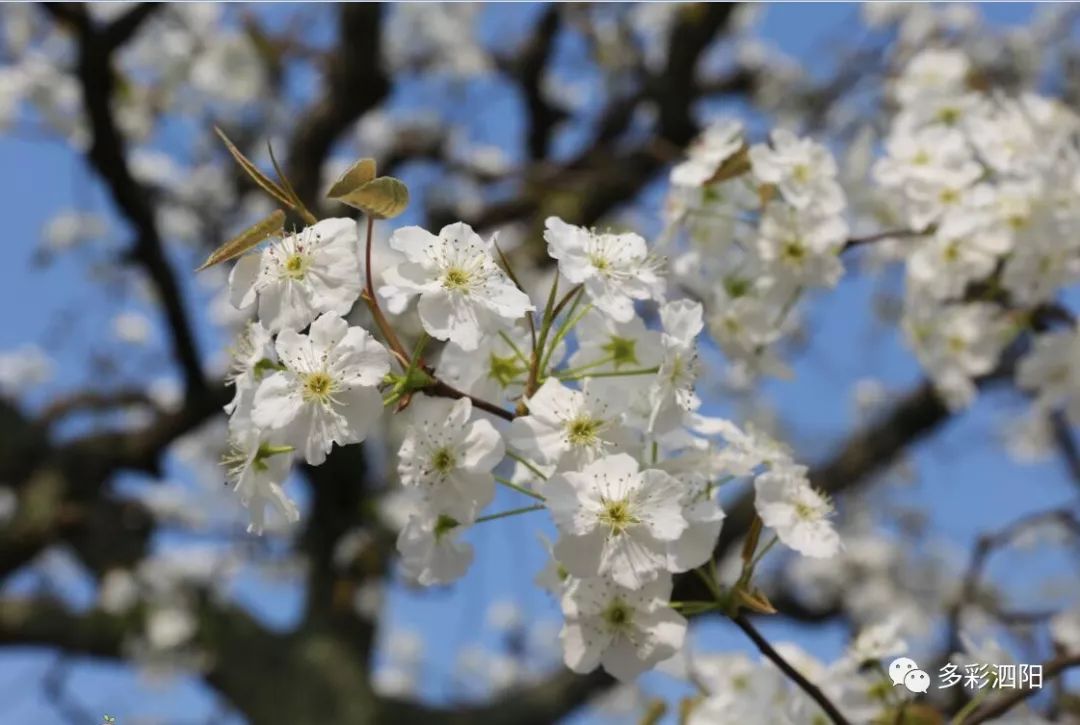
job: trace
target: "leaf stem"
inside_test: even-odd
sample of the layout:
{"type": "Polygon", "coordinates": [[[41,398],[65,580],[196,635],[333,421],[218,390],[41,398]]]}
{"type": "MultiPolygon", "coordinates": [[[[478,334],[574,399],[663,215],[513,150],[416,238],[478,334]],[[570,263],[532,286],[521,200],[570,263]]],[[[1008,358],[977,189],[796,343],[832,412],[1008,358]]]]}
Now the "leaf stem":
{"type": "Polygon", "coordinates": [[[391,350],[402,366],[407,370],[410,365],[410,356],[382,311],[375,294],[373,283],[372,262],[373,231],[374,217],[367,215],[367,229],[365,249],[365,288],[361,296],[367,304],[380,331],[386,340],[391,350]]]}
{"type": "Polygon", "coordinates": [[[565,381],[573,381],[585,378],[600,378],[644,375],[655,374],[659,371],[659,367],[651,367],[653,368],[626,370],[620,371],[604,371],[567,376],[563,375],[556,375],[557,379],[565,381]]]}
{"type": "Polygon", "coordinates": [[[502,477],[494,476],[495,480],[499,483],[507,487],[525,495],[540,501],[544,501],[546,500],[544,496],[502,477]]]}
{"type": "Polygon", "coordinates": [[[507,451],[507,456],[519,463],[523,465],[543,480],[547,480],[548,477],[529,460],[511,451],[507,451]]]}
{"type": "Polygon", "coordinates": [[[558,274],[556,274],[549,293],[541,325],[539,336],[531,352],[530,366],[529,373],[525,388],[522,404],[536,391],[538,381],[540,365],[553,318],[552,312],[554,307],[558,288],[558,274]]]}
{"type": "Polygon", "coordinates": [[[540,510],[543,510],[547,507],[541,504],[540,504],[504,511],[480,517],[475,520],[474,524],[491,521],[540,510]]]}

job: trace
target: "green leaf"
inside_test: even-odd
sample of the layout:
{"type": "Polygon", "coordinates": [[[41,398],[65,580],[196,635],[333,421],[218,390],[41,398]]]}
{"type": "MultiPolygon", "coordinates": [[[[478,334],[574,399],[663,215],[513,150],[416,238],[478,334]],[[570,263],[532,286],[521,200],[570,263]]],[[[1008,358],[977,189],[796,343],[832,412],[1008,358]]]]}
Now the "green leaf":
{"type": "Polygon", "coordinates": [[[215,131],[222,140],[230,153],[237,162],[256,184],[281,203],[291,207],[293,203],[285,190],[263,174],[231,141],[219,127],[215,126],[215,131]]]}
{"type": "Polygon", "coordinates": [[[711,178],[706,181],[706,185],[719,183],[739,176],[751,170],[751,166],[749,154],[749,147],[744,144],[741,148],[723,162],[711,178]]]}
{"type": "Polygon", "coordinates": [[[196,271],[200,271],[225,261],[233,259],[243,254],[266,239],[281,232],[285,222],[285,213],[280,209],[275,211],[265,218],[257,222],[226,242],[211,253],[206,260],[196,271]]]}
{"type": "Polygon", "coordinates": [[[394,177],[379,177],[359,186],[353,190],[343,195],[331,198],[358,209],[373,218],[386,219],[392,218],[404,211],[408,204],[409,198],[408,189],[404,183],[394,177]]]}
{"type": "Polygon", "coordinates": [[[306,224],[312,225],[317,223],[318,219],[307,208],[299,197],[294,188],[288,180],[284,172],[280,166],[274,154],[272,146],[268,139],[267,147],[272,164],[283,188],[290,201],[290,205],[303,219],[306,224]]]}
{"type": "Polygon", "coordinates": [[[346,171],[342,175],[332,186],[326,196],[331,199],[338,200],[352,192],[376,178],[376,163],[374,159],[368,158],[361,158],[346,171]]]}

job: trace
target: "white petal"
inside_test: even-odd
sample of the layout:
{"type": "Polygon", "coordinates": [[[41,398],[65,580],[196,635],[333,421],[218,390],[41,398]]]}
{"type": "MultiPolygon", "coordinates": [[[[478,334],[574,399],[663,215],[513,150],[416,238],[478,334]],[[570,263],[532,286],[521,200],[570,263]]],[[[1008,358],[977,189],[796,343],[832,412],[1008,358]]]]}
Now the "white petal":
{"type": "Polygon", "coordinates": [[[564,662],[569,669],[580,674],[591,672],[599,666],[601,658],[611,641],[611,634],[605,629],[588,620],[566,622],[560,634],[560,640],[562,644],[564,653],[564,662]]]}
{"type": "Polygon", "coordinates": [[[429,260],[428,251],[440,244],[438,237],[418,226],[408,226],[396,230],[391,236],[388,243],[391,248],[404,254],[409,261],[421,263],[429,260]]]}
{"type": "Polygon", "coordinates": [[[256,294],[255,283],[259,275],[261,264],[261,254],[253,253],[241,257],[233,267],[229,274],[230,300],[234,307],[238,309],[244,309],[256,302],[256,294]]]}
{"type": "Polygon", "coordinates": [[[252,421],[257,427],[280,429],[290,424],[296,417],[302,405],[302,400],[291,375],[284,372],[276,372],[262,381],[256,391],[252,411],[252,421]]]}
{"type": "Polygon", "coordinates": [[[491,471],[503,458],[505,454],[505,447],[501,436],[491,423],[486,420],[480,419],[473,422],[469,428],[465,441],[466,453],[462,465],[470,471],[491,471]]]}
{"type": "Polygon", "coordinates": [[[315,345],[321,348],[331,348],[338,344],[345,336],[349,329],[348,323],[336,314],[327,313],[322,315],[312,323],[307,335],[315,345]]]}
{"type": "Polygon", "coordinates": [[[339,444],[349,444],[363,441],[372,427],[380,418],[383,408],[382,398],[378,390],[373,387],[358,387],[338,394],[338,398],[341,404],[339,410],[344,419],[346,427],[344,438],[337,440],[339,444]]]}
{"type": "Polygon", "coordinates": [[[596,577],[600,571],[601,557],[604,551],[605,532],[597,528],[592,533],[581,536],[565,533],[561,535],[554,547],[554,555],[567,571],[575,576],[584,577],[596,577]]]}

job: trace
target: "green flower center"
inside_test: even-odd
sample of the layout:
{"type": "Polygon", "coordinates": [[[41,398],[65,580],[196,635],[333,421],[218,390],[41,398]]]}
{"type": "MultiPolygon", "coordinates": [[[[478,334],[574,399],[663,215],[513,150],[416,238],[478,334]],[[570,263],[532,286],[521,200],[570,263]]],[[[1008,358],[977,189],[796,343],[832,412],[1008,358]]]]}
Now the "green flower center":
{"type": "Polygon", "coordinates": [[[287,276],[298,280],[303,278],[308,266],[307,258],[302,254],[294,253],[285,260],[284,269],[287,276]]]}
{"type": "Polygon", "coordinates": [[[469,272],[459,267],[451,267],[445,274],[443,280],[443,287],[446,289],[459,291],[466,290],[470,284],[471,278],[469,272]]]}
{"type": "Polygon", "coordinates": [[[636,365],[640,364],[636,355],[636,340],[628,338],[624,338],[612,336],[607,344],[601,348],[612,358],[614,366],[617,368],[622,365],[636,365]]]}
{"type": "Polygon", "coordinates": [[[589,255],[589,261],[595,269],[603,273],[608,271],[611,267],[609,260],[602,256],[594,253],[589,255]]]}
{"type": "Polygon", "coordinates": [[[797,502],[794,507],[796,515],[803,521],[811,521],[821,519],[829,515],[833,509],[831,502],[824,494],[818,494],[822,496],[822,501],[818,503],[802,501],[797,502]]]}
{"type": "Polygon", "coordinates": [[[952,241],[946,247],[943,255],[944,261],[952,263],[958,261],[960,256],[959,241],[952,241]]]}
{"type": "Polygon", "coordinates": [[[334,382],[330,375],[322,371],[317,371],[306,375],[303,379],[302,388],[302,393],[303,397],[306,402],[317,402],[324,403],[329,399],[334,387],[334,382]]]}
{"type": "Polygon", "coordinates": [[[627,527],[641,522],[633,514],[629,502],[625,499],[615,501],[603,501],[603,508],[598,519],[616,534],[621,534],[627,527]]]}
{"type": "Polygon", "coordinates": [[[602,616],[605,622],[612,627],[617,629],[622,628],[630,623],[632,616],[632,610],[624,603],[620,600],[615,600],[605,609],[602,616]]]}
{"type": "Polygon", "coordinates": [[[453,453],[449,448],[444,447],[437,450],[432,458],[432,467],[439,473],[445,475],[453,469],[456,463],[455,457],[453,453]]]}
{"type": "Polygon", "coordinates": [[[750,281],[746,279],[737,277],[728,277],[723,280],[724,286],[729,296],[733,298],[738,298],[743,296],[749,292],[750,288],[750,281]]]}
{"type": "Polygon", "coordinates": [[[803,260],[806,254],[806,249],[800,240],[793,240],[786,243],[782,250],[782,254],[785,259],[794,262],[799,262],[803,260]]]}
{"type": "Polygon", "coordinates": [[[442,513],[438,518],[434,527],[434,535],[436,540],[440,539],[453,529],[459,526],[459,522],[455,519],[442,513]]]}
{"type": "Polygon", "coordinates": [[[581,417],[570,421],[567,425],[567,435],[570,443],[574,446],[588,446],[594,444],[597,440],[599,431],[602,426],[602,421],[593,419],[586,417],[581,417]]]}
{"type": "Polygon", "coordinates": [[[506,388],[525,372],[524,367],[520,365],[519,359],[514,355],[503,357],[491,354],[489,358],[489,365],[488,376],[497,382],[502,388],[506,388]]]}
{"type": "Polygon", "coordinates": [[[939,121],[947,125],[953,125],[960,119],[960,114],[959,109],[947,107],[941,109],[938,114],[939,121]]]}

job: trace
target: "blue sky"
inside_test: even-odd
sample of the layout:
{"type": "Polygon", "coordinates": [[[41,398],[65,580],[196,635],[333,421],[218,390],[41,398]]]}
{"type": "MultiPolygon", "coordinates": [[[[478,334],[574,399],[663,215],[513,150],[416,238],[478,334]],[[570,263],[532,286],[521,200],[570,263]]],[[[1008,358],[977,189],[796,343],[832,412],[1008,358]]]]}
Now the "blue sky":
{"type": "MultiPolygon", "coordinates": [[[[73,387],[86,381],[84,363],[86,351],[110,347],[108,323],[116,312],[141,306],[125,294],[107,294],[89,280],[83,253],[59,257],[45,268],[33,263],[43,225],[62,208],[109,210],[108,201],[80,158],[59,144],[0,135],[0,168],[10,170],[0,181],[0,197],[8,202],[5,264],[0,266],[0,309],[6,310],[0,330],[0,351],[37,341],[59,360],[52,390],[73,387]]],[[[948,426],[938,437],[914,451],[921,478],[915,486],[890,493],[892,503],[930,502],[929,515],[944,545],[964,554],[980,532],[996,528],[1024,512],[1075,500],[1076,494],[1057,461],[1023,468],[1011,463],[996,443],[999,423],[1023,409],[1023,403],[1008,396],[990,395],[948,426]]],[[[879,281],[866,277],[850,277],[833,293],[807,308],[815,333],[814,344],[798,365],[795,381],[770,383],[764,392],[789,425],[801,457],[810,464],[823,459],[855,422],[846,386],[859,377],[874,376],[901,391],[920,377],[910,355],[894,332],[875,329],[864,313],[879,281]]],[[[485,524],[471,532],[478,560],[463,582],[448,591],[416,593],[395,590],[384,621],[384,632],[399,626],[428,636],[429,663],[424,672],[424,693],[436,700],[451,699],[455,652],[465,644],[500,648],[500,636],[485,625],[484,613],[490,603],[511,598],[521,606],[528,622],[557,622],[557,607],[530,582],[545,560],[533,528],[516,519],[485,524]]],[[[91,712],[118,715],[153,714],[184,723],[205,719],[217,706],[204,688],[185,680],[149,687],[122,668],[96,665],[75,668],[68,691],[91,712]]],[[[760,35],[814,69],[828,58],[827,44],[841,34],[858,9],[850,5],[798,5],[768,6],[760,35]]],[[[56,658],[28,651],[3,650],[0,661],[0,720],[46,724],[65,722],[32,685],[56,658]]],[[[498,96],[506,90],[495,83],[476,90],[479,112],[469,123],[478,140],[497,142],[513,137],[519,127],[512,104],[498,96]]],[[[248,576],[237,585],[236,596],[255,605],[260,615],[275,626],[287,626],[299,609],[297,592],[248,576]]],[[[826,660],[842,650],[848,634],[837,626],[801,627],[772,620],[761,625],[770,639],[789,639],[826,660]]],[[[701,626],[694,641],[703,649],[754,651],[735,628],[715,620],[701,626]]],[[[517,5],[493,8],[481,31],[491,38],[516,32],[536,8],[517,5]]],[[[1052,569],[1012,553],[994,560],[989,571],[1003,581],[1040,578],[1052,569]]],[[[147,380],[168,372],[159,353],[153,351],[129,356],[118,374],[147,380]]],[[[200,321],[199,334],[208,350],[216,337],[205,321],[205,294],[188,280],[190,311],[200,321]]],[[[1022,21],[1032,10],[1021,4],[982,6],[985,16],[1002,25],[1022,21]]],[[[400,108],[420,107],[430,99],[416,83],[394,97],[400,108]]],[[[494,510],[520,505],[517,494],[501,490],[494,510]]],[[[171,129],[157,141],[165,149],[184,136],[184,129],[171,129]]],[[[665,695],[678,692],[660,675],[647,681],[665,695]]],[[[114,224],[111,235],[118,246],[126,242],[126,230],[114,224]]],[[[191,269],[191,255],[177,254],[177,269],[191,269]]],[[[289,10],[262,10],[275,17],[289,10]]],[[[546,528],[539,514],[535,514],[538,529],[546,528]]],[[[325,27],[311,31],[325,37],[325,27]]]]}

